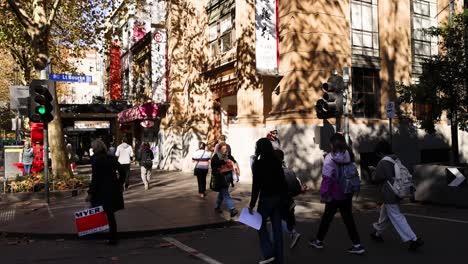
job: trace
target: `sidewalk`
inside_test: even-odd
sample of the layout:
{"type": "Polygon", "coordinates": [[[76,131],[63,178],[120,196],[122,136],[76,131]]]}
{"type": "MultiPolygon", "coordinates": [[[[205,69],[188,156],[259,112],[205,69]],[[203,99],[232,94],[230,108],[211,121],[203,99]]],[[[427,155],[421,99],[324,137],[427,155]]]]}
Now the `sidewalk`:
{"type": "MultiPolygon", "coordinates": [[[[222,216],[217,214],[213,210],[216,198],[216,193],[208,191],[208,197],[204,199],[199,198],[197,191],[197,185],[196,178],[189,173],[160,171],[154,172],[150,185],[150,190],[145,191],[141,182],[139,167],[134,166],[132,171],[130,188],[124,193],[125,209],[116,213],[118,229],[122,236],[147,235],[151,233],[170,232],[228,225],[229,216],[227,212],[222,216]]],[[[42,200],[34,199],[29,201],[5,204],[0,205],[0,233],[15,234],[26,234],[32,236],[51,237],[76,236],[76,231],[74,219],[74,212],[90,207],[85,201],[86,193],[82,193],[77,196],[60,199],[51,199],[49,206],[42,200]]],[[[233,195],[237,194],[243,188],[239,186],[233,191],[233,195]]]]}
{"type": "MultiPolygon", "coordinates": [[[[218,215],[213,210],[217,194],[208,190],[208,196],[204,199],[198,198],[196,178],[190,173],[158,171],[154,172],[150,185],[150,190],[145,191],[141,182],[139,167],[133,166],[130,187],[124,194],[125,202],[125,209],[116,213],[118,229],[122,236],[137,236],[158,233],[186,231],[210,227],[218,227],[233,224],[226,210],[223,215],[218,215]]],[[[52,199],[49,205],[38,199],[13,203],[7,203],[0,204],[0,233],[15,234],[26,234],[30,236],[53,237],[76,237],[74,217],[75,212],[90,207],[85,201],[86,193],[82,191],[78,196],[52,199]]],[[[296,198],[298,217],[319,214],[323,208],[317,192],[308,192],[296,198]]],[[[370,197],[374,197],[375,188],[371,186],[363,186],[361,193],[355,204],[356,209],[363,210],[377,207],[370,197]]],[[[232,192],[232,196],[236,203],[236,207],[240,209],[249,203],[251,184],[238,184],[232,192]]],[[[90,167],[82,167],[78,170],[83,175],[90,172],[90,167]]]]}

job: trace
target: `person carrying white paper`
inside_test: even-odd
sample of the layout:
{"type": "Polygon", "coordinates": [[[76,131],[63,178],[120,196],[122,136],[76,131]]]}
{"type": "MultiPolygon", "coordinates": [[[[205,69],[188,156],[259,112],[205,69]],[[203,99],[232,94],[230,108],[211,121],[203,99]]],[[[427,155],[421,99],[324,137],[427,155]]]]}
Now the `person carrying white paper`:
{"type": "Polygon", "coordinates": [[[260,230],[258,231],[262,253],[264,259],[258,263],[262,264],[274,262],[280,264],[284,263],[282,230],[281,219],[281,211],[285,200],[286,200],[288,191],[281,162],[275,157],[273,147],[269,139],[265,138],[261,138],[256,142],[255,158],[252,166],[253,178],[251,200],[249,206],[249,212],[253,214],[253,210],[259,198],[258,211],[262,217],[262,224],[260,230]],[[273,243],[270,239],[270,236],[267,229],[266,222],[269,217],[273,232],[273,243]]]}

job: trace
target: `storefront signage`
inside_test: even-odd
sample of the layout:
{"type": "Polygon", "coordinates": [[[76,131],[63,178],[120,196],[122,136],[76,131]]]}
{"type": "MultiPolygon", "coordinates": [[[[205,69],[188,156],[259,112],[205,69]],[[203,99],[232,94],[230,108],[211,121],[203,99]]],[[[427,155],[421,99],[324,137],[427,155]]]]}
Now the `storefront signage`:
{"type": "Polygon", "coordinates": [[[108,121],[75,121],[74,124],[74,128],[77,129],[109,129],[110,127],[110,122],[108,121]]]}
{"type": "Polygon", "coordinates": [[[277,0],[256,0],[256,13],[255,17],[256,21],[256,69],[260,74],[274,76],[278,75],[279,59],[278,44],[278,32],[277,27],[278,23],[277,6],[277,0]]]}
{"type": "Polygon", "coordinates": [[[151,56],[152,56],[151,60],[152,66],[151,64],[152,74],[151,73],[152,80],[153,102],[158,103],[165,103],[167,99],[167,34],[165,29],[156,29],[153,35],[151,43],[151,50],[152,48],[151,56]]]}

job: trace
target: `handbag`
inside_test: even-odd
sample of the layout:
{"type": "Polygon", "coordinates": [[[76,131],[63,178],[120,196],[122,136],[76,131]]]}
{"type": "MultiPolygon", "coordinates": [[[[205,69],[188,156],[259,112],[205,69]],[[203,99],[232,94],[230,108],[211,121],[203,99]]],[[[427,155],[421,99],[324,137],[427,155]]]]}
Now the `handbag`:
{"type": "Polygon", "coordinates": [[[200,158],[200,159],[197,160],[194,170],[194,176],[198,176],[196,174],[197,167],[199,163],[201,158],[203,158],[204,154],[205,154],[206,150],[204,150],[200,158]]]}

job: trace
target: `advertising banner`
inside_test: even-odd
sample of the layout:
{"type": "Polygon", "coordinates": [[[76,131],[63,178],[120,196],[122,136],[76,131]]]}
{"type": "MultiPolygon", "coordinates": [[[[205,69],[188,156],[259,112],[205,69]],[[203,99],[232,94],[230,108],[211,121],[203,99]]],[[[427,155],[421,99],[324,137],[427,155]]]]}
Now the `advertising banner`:
{"type": "Polygon", "coordinates": [[[256,0],[256,13],[255,17],[256,23],[256,68],[260,75],[274,76],[278,75],[279,61],[279,52],[278,48],[279,44],[278,33],[278,25],[277,0],[256,0]]]}
{"type": "Polygon", "coordinates": [[[156,29],[153,36],[151,44],[151,63],[152,75],[153,102],[162,104],[166,102],[167,98],[167,34],[165,29],[156,29]]]}
{"type": "Polygon", "coordinates": [[[95,233],[109,229],[108,222],[104,210],[102,206],[92,208],[81,211],[75,213],[75,218],[78,236],[82,236],[90,234],[95,233]]]}

